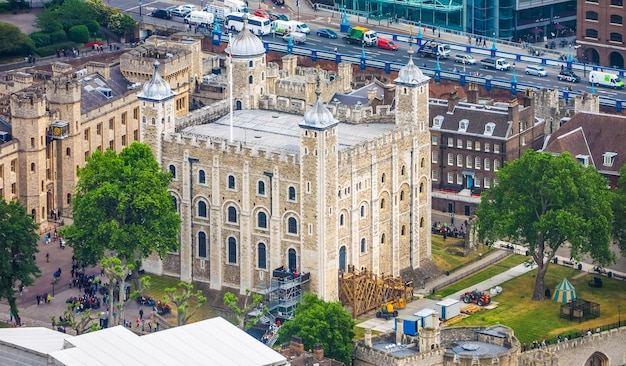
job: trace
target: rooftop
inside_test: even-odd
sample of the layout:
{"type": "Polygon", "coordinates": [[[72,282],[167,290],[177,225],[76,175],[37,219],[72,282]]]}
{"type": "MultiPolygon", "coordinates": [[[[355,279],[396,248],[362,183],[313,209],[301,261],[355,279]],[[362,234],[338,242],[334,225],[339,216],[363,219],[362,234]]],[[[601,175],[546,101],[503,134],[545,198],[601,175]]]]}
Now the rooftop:
{"type": "Polygon", "coordinates": [[[81,88],[81,114],[83,114],[100,107],[125,94],[129,91],[128,87],[132,84],[122,76],[119,65],[110,68],[110,78],[106,79],[96,73],[85,76],[79,79],[79,84],[81,88]]]}

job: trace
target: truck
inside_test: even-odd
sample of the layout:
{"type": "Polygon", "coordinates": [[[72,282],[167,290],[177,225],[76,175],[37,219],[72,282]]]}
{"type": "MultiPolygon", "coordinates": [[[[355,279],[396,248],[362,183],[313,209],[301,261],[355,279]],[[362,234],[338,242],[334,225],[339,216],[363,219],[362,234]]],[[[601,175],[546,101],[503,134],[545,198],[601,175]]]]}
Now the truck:
{"type": "Polygon", "coordinates": [[[248,12],[248,10],[247,6],[245,2],[240,0],[224,0],[224,6],[228,7],[230,10],[230,12],[234,12],[241,13],[248,12]]]}
{"type": "Polygon", "coordinates": [[[196,26],[203,26],[209,28],[213,25],[214,19],[214,14],[202,11],[193,11],[184,17],[184,22],[196,26]]]}
{"type": "Polygon", "coordinates": [[[506,59],[502,58],[486,58],[481,60],[481,65],[486,69],[493,69],[501,71],[507,71],[511,69],[511,66],[506,59]]]}
{"type": "Polygon", "coordinates": [[[419,55],[423,57],[438,57],[442,59],[447,59],[450,55],[450,49],[449,45],[431,41],[424,44],[419,50],[419,55]]]}
{"type": "Polygon", "coordinates": [[[272,31],[278,35],[282,35],[293,32],[297,32],[307,34],[310,32],[310,28],[304,23],[296,21],[275,20],[271,23],[272,31]]]}
{"type": "Polygon", "coordinates": [[[378,40],[378,37],[375,31],[372,31],[367,28],[359,26],[355,26],[348,29],[347,35],[343,37],[347,43],[356,44],[363,44],[369,47],[376,45],[378,40]]]}
{"type": "Polygon", "coordinates": [[[618,75],[605,72],[601,71],[591,71],[589,74],[589,82],[598,85],[602,86],[611,87],[615,89],[624,89],[624,82],[620,79],[618,75]]]}
{"type": "Polygon", "coordinates": [[[229,8],[223,5],[215,4],[209,4],[202,10],[205,12],[211,13],[215,16],[213,17],[222,23],[225,19],[226,15],[231,12],[229,8]]]}

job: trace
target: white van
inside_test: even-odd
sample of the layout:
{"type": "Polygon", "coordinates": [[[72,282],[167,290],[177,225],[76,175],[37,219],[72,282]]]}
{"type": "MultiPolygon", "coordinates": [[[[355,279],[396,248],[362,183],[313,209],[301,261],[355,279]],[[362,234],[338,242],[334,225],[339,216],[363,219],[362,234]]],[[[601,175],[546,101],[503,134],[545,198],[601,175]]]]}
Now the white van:
{"type": "Polygon", "coordinates": [[[292,32],[297,32],[301,33],[306,34],[310,33],[310,28],[304,23],[296,21],[290,21],[276,20],[271,23],[273,32],[279,35],[286,34],[292,32]]]}
{"type": "Polygon", "coordinates": [[[248,12],[248,9],[245,2],[240,0],[224,0],[224,5],[230,9],[232,13],[233,12],[243,13],[248,12]]]}
{"type": "Polygon", "coordinates": [[[302,22],[296,21],[291,21],[295,23],[295,31],[306,34],[308,34],[312,31],[311,30],[308,26],[308,25],[302,22]]]}
{"type": "Polygon", "coordinates": [[[594,83],[601,86],[611,87],[616,89],[620,89],[624,88],[624,82],[620,79],[618,75],[605,72],[601,71],[591,71],[589,74],[589,82],[594,83]]]}
{"type": "Polygon", "coordinates": [[[288,42],[290,37],[292,38],[293,44],[300,44],[305,43],[307,38],[306,34],[299,32],[291,32],[286,34],[282,37],[285,42],[288,42]]]}
{"type": "Polygon", "coordinates": [[[192,11],[184,18],[184,22],[188,24],[204,26],[209,27],[213,25],[214,19],[214,14],[202,11],[192,11]]]}

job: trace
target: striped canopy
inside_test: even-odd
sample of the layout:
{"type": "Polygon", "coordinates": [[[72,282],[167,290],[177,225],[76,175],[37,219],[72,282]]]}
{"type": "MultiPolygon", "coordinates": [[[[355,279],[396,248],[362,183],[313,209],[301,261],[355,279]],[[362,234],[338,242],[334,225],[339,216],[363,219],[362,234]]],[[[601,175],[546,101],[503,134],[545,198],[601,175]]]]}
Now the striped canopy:
{"type": "Polygon", "coordinates": [[[553,301],[564,303],[572,302],[577,299],[575,289],[572,285],[567,279],[563,279],[563,281],[556,287],[553,298],[553,301]]]}

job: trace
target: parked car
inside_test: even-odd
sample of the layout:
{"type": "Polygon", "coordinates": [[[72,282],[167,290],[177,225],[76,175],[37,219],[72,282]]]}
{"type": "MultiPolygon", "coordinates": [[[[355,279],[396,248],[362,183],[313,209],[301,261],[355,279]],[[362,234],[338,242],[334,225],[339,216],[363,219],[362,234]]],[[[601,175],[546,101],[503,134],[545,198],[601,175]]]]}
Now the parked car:
{"type": "Polygon", "coordinates": [[[180,9],[186,12],[187,14],[192,11],[196,11],[198,10],[196,6],[191,4],[185,4],[187,5],[182,5],[177,8],[180,9]]]}
{"type": "Polygon", "coordinates": [[[378,47],[382,49],[393,50],[395,51],[398,50],[398,46],[391,40],[382,38],[379,38],[377,43],[378,47]]]}
{"type": "Polygon", "coordinates": [[[256,16],[268,19],[270,19],[270,15],[266,10],[260,9],[258,9],[254,11],[253,15],[256,16]]]}
{"type": "Polygon", "coordinates": [[[174,9],[170,9],[170,14],[173,16],[181,17],[185,17],[187,14],[187,12],[179,8],[172,8],[174,9]]]}
{"type": "Polygon", "coordinates": [[[169,10],[165,9],[156,9],[152,11],[151,16],[156,18],[167,19],[171,19],[172,17],[171,13],[169,10]]]}
{"type": "Polygon", "coordinates": [[[454,57],[454,61],[458,63],[473,65],[476,64],[477,60],[472,57],[474,56],[463,54],[456,54],[454,57]]]}
{"type": "Polygon", "coordinates": [[[287,21],[289,20],[287,16],[283,14],[279,13],[270,13],[270,20],[274,21],[277,20],[287,21]]]}
{"type": "Polygon", "coordinates": [[[536,65],[528,65],[525,70],[525,71],[527,75],[531,75],[543,77],[547,76],[547,72],[543,67],[536,65]]]}
{"type": "Polygon", "coordinates": [[[320,38],[321,37],[332,39],[336,39],[337,38],[337,34],[333,30],[326,28],[321,28],[317,30],[317,34],[320,38]]]}
{"type": "Polygon", "coordinates": [[[560,81],[564,81],[563,80],[571,82],[576,83],[580,81],[580,77],[573,72],[572,70],[566,69],[562,69],[559,73],[557,77],[560,81]]]}

